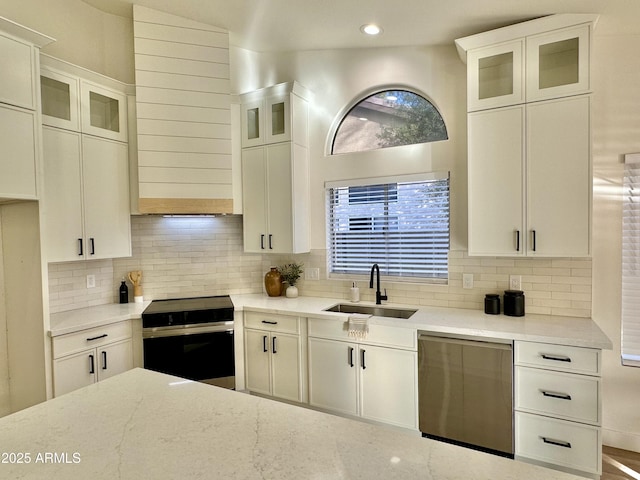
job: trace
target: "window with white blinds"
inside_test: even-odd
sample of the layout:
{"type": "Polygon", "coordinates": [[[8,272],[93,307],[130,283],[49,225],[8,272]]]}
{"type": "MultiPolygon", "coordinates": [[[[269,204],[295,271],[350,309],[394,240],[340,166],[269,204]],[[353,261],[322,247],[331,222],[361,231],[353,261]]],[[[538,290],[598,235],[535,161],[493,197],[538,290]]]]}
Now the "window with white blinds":
{"type": "Polygon", "coordinates": [[[379,265],[381,275],[411,279],[430,279],[437,282],[446,282],[448,275],[449,225],[449,173],[404,176],[327,183],[327,226],[330,274],[367,275],[375,262],[379,265]]]}
{"type": "Polygon", "coordinates": [[[622,252],[622,364],[626,365],[640,367],[640,154],[625,155],[624,197],[623,202],[622,252]]]}

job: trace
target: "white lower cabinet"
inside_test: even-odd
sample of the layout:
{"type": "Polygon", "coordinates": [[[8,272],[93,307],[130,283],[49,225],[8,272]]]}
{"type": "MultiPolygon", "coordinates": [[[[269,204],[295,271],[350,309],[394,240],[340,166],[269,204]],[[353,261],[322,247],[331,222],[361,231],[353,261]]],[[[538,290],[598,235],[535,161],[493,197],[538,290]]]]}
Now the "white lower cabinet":
{"type": "MultiPolygon", "coordinates": [[[[337,321],[322,319],[309,319],[309,402],[312,406],[417,430],[418,407],[417,398],[417,352],[406,348],[406,343],[399,345],[405,348],[394,348],[390,346],[373,345],[378,340],[373,327],[372,344],[367,343],[366,339],[357,341],[347,336],[343,321],[337,321]],[[312,333],[324,332],[325,338],[312,336],[312,333]]],[[[416,341],[410,341],[407,345],[414,345],[416,341]]]]}
{"type": "Polygon", "coordinates": [[[301,329],[300,324],[301,320],[297,317],[247,312],[245,316],[245,370],[246,386],[249,391],[284,399],[299,402],[306,401],[303,372],[306,364],[300,336],[301,329]]]}
{"type": "Polygon", "coordinates": [[[88,329],[55,337],[52,339],[53,349],[54,396],[58,396],[113,376],[133,368],[133,355],[131,321],[125,321],[105,326],[88,329]]]}
{"type": "Polygon", "coordinates": [[[593,475],[601,475],[602,448],[601,427],[601,385],[600,350],[588,348],[515,341],[515,367],[514,384],[515,404],[515,457],[593,475]]]}

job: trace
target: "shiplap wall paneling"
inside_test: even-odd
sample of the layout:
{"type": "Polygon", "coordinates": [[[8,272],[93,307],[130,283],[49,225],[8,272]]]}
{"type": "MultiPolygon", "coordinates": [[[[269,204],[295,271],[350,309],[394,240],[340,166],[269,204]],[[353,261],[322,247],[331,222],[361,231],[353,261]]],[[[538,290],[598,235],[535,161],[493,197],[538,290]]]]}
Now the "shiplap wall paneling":
{"type": "Polygon", "coordinates": [[[226,30],[162,12],[134,5],[134,45],[135,53],[138,147],[139,213],[233,213],[230,82],[229,77],[229,42],[226,30]]]}

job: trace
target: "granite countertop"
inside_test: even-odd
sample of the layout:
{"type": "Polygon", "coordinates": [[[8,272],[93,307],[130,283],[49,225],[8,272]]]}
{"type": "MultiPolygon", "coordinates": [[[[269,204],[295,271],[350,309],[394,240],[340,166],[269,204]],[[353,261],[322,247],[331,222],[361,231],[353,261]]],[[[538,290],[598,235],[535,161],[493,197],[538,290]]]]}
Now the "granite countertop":
{"type": "MultiPolygon", "coordinates": [[[[408,319],[371,317],[370,323],[400,327],[439,333],[542,342],[605,349],[613,349],[612,342],[592,319],[534,314],[527,314],[522,317],[513,317],[502,315],[489,315],[480,310],[460,309],[455,308],[419,307],[417,312],[408,319]]],[[[327,312],[323,310],[338,303],[350,303],[342,299],[334,299],[315,297],[269,297],[263,294],[248,294],[244,295],[231,295],[236,310],[247,310],[297,315],[318,318],[348,318],[348,314],[344,313],[327,312]]],[[[402,308],[416,308],[415,306],[396,304],[386,302],[383,306],[402,308]]],[[[373,303],[359,302],[363,305],[373,305],[373,303]]]]}
{"type": "Polygon", "coordinates": [[[402,479],[492,480],[510,479],[579,480],[576,476],[423,438],[394,430],[183,379],[141,369],[135,369],[0,419],[0,450],[9,459],[0,465],[0,477],[5,478],[48,479],[239,479],[402,479]]]}

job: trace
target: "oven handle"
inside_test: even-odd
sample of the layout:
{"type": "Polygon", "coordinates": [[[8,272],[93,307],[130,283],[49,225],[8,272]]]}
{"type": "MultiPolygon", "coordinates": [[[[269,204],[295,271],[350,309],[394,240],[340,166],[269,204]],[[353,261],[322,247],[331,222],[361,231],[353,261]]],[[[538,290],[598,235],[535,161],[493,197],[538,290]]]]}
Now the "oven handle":
{"type": "Polygon", "coordinates": [[[231,333],[235,332],[233,326],[223,325],[218,326],[197,327],[187,328],[169,329],[145,331],[142,332],[142,338],[145,339],[182,336],[195,334],[214,333],[223,333],[227,332],[231,333]]]}

